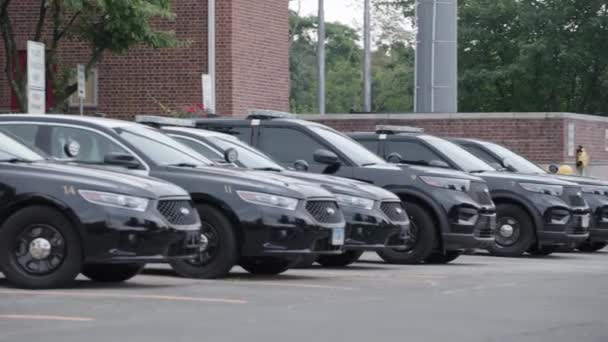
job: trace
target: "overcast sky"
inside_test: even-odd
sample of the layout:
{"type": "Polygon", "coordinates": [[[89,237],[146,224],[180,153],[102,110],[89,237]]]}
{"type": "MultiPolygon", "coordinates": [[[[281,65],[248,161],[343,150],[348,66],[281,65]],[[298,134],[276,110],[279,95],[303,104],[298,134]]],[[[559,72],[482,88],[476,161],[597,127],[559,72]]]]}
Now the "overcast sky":
{"type": "MultiPolygon", "coordinates": [[[[325,0],[326,21],[332,22],[337,21],[346,24],[351,25],[362,22],[363,12],[362,14],[363,1],[353,0],[325,0]]],[[[294,11],[298,9],[298,2],[300,5],[300,15],[316,15],[318,10],[318,0],[291,0],[291,7],[294,11]]]]}

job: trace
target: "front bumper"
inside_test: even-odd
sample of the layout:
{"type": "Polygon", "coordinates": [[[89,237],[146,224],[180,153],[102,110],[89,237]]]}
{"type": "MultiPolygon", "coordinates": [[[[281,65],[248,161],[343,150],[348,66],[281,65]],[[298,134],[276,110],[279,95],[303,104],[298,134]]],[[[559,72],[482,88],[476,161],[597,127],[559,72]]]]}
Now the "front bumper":
{"type": "Polygon", "coordinates": [[[476,248],[483,249],[493,246],[495,240],[494,236],[497,224],[496,215],[493,209],[478,211],[476,219],[471,218],[467,221],[463,220],[456,221],[452,220],[451,229],[451,233],[443,233],[444,245],[444,250],[472,249],[476,248]]]}
{"type": "MultiPolygon", "coordinates": [[[[334,238],[338,235],[344,235],[345,224],[342,212],[338,211],[339,217],[329,223],[318,222],[307,210],[304,203],[300,203],[294,212],[278,208],[260,206],[256,206],[256,210],[250,210],[240,215],[243,241],[241,255],[245,257],[260,257],[264,256],[287,257],[295,257],[313,254],[326,255],[338,255],[344,253],[344,242],[335,243],[334,238]]],[[[326,199],[315,199],[315,201],[329,201],[326,199]]]]}
{"type": "Polygon", "coordinates": [[[373,210],[359,210],[355,208],[344,206],[342,207],[346,220],[345,250],[368,251],[377,251],[385,249],[403,248],[409,236],[410,223],[405,214],[403,222],[393,222],[385,216],[377,205],[373,210]]]}
{"type": "Polygon", "coordinates": [[[593,242],[608,242],[608,196],[585,193],[584,196],[591,209],[592,217],[589,229],[589,240],[593,242]]]}
{"type": "Polygon", "coordinates": [[[582,242],[588,239],[590,235],[590,230],[589,230],[591,219],[588,209],[583,209],[572,211],[567,221],[559,222],[549,217],[553,215],[545,213],[545,223],[543,229],[538,231],[538,239],[540,245],[565,245],[574,243],[575,244],[582,242]]]}
{"type": "Polygon", "coordinates": [[[85,257],[85,263],[163,263],[176,259],[188,259],[197,256],[200,240],[200,220],[195,212],[190,224],[184,225],[173,225],[159,212],[155,208],[154,202],[146,212],[139,212],[109,207],[98,217],[90,217],[88,221],[84,223],[85,257]]]}

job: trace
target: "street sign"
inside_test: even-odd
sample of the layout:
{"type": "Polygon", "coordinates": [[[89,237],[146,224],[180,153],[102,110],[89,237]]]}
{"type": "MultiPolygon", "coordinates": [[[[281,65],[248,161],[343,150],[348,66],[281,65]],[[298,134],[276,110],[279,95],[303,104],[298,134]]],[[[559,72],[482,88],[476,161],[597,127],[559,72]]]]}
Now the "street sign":
{"type": "Polygon", "coordinates": [[[32,41],[27,41],[27,91],[28,113],[33,114],[44,114],[46,110],[46,87],[45,54],[45,45],[41,43],[32,41]]]}
{"type": "Polygon", "coordinates": [[[78,92],[78,96],[81,100],[86,98],[86,82],[85,69],[85,65],[83,64],[78,64],[77,67],[77,78],[78,92]]]}
{"type": "Polygon", "coordinates": [[[46,108],[46,90],[29,89],[27,90],[28,104],[28,114],[45,114],[46,108]]]}

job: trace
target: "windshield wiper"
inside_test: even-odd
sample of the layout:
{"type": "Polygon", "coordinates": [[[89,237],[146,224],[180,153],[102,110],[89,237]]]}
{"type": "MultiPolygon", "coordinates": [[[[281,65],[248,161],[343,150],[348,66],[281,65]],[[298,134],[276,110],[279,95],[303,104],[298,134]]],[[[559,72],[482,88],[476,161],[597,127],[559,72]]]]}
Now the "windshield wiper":
{"type": "Polygon", "coordinates": [[[368,163],[365,163],[361,165],[362,167],[371,166],[378,165],[378,163],[372,162],[368,163]]]}
{"type": "Polygon", "coordinates": [[[164,166],[173,167],[177,167],[192,168],[196,168],[202,165],[199,165],[191,163],[183,162],[184,163],[167,164],[164,166]]]}
{"type": "Polygon", "coordinates": [[[11,163],[15,164],[16,163],[31,163],[34,161],[20,158],[10,158],[8,159],[0,160],[0,162],[11,163]]]}
{"type": "Polygon", "coordinates": [[[476,173],[474,174],[479,173],[483,173],[488,171],[490,170],[471,170],[473,171],[469,171],[469,173],[476,173]]]}

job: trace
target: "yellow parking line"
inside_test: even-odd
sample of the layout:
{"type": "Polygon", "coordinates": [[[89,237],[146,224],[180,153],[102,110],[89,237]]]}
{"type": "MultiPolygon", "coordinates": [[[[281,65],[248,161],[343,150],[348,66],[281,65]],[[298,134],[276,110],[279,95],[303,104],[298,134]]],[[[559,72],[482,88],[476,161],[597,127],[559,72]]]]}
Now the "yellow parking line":
{"type": "Polygon", "coordinates": [[[132,299],[145,299],[171,301],[196,302],[218,303],[229,304],[247,304],[249,301],[238,299],[212,298],[175,296],[161,295],[143,295],[135,294],[113,293],[93,292],[63,291],[35,291],[13,290],[0,290],[0,294],[27,295],[55,296],[72,297],[95,298],[109,298],[132,299]]]}
{"type": "Polygon", "coordinates": [[[11,314],[7,315],[0,315],[0,320],[4,319],[19,320],[42,320],[61,321],[84,322],[94,321],[94,318],[80,317],[57,316],[41,315],[24,315],[11,314]]]}

